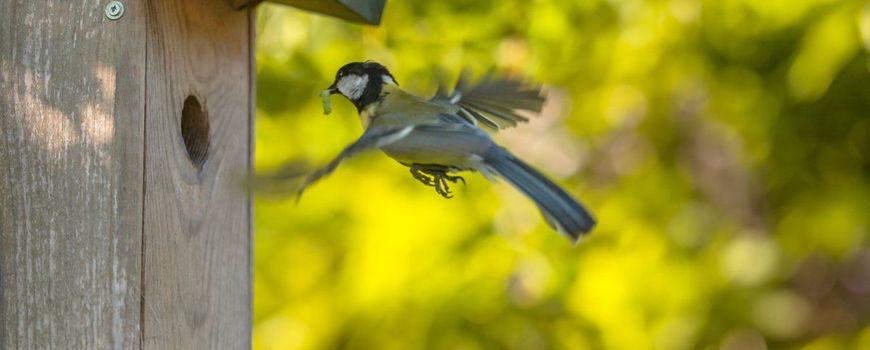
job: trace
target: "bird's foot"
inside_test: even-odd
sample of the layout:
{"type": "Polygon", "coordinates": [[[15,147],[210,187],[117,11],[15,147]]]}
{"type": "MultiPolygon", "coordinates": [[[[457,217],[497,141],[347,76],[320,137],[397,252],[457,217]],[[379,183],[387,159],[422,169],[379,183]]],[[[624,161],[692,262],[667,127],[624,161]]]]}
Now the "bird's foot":
{"type": "Polygon", "coordinates": [[[410,168],[410,172],[414,178],[422,183],[427,186],[435,186],[434,176],[429,175],[426,171],[422,170],[420,165],[416,164],[412,164],[410,168]]]}
{"type": "Polygon", "coordinates": [[[460,176],[451,176],[444,173],[440,173],[434,176],[436,183],[435,187],[436,191],[440,195],[445,198],[452,198],[452,192],[449,187],[448,182],[456,184],[460,180],[465,186],[465,180],[460,176]]]}
{"type": "Polygon", "coordinates": [[[439,165],[427,165],[413,164],[411,167],[411,172],[413,177],[425,185],[434,187],[437,193],[443,197],[448,199],[453,197],[452,192],[448,183],[452,183],[454,184],[460,181],[465,185],[465,181],[463,177],[459,176],[452,176],[447,174],[449,168],[439,165]]]}

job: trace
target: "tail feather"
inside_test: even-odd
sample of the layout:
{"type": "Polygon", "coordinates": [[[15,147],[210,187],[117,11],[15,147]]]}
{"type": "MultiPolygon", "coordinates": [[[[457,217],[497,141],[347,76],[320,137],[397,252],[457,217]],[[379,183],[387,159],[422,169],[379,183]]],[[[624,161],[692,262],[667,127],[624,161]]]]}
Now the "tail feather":
{"type": "Polygon", "coordinates": [[[590,231],[595,226],[595,220],[588,211],[576,200],[564,190],[540,173],[511,154],[506,150],[495,145],[484,158],[484,162],[491,171],[504,178],[516,188],[532,200],[539,208],[550,226],[570,238],[573,242],[577,242],[579,238],[590,231]]]}

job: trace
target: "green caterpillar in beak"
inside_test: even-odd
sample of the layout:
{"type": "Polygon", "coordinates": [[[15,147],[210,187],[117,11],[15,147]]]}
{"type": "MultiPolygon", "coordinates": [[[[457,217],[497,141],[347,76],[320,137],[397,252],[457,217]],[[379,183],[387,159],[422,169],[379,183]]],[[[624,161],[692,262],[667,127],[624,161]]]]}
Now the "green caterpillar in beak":
{"type": "Polygon", "coordinates": [[[322,100],[323,110],[323,111],[325,115],[329,115],[330,114],[332,110],[331,99],[331,92],[328,88],[327,90],[323,90],[320,95],[322,100]]]}

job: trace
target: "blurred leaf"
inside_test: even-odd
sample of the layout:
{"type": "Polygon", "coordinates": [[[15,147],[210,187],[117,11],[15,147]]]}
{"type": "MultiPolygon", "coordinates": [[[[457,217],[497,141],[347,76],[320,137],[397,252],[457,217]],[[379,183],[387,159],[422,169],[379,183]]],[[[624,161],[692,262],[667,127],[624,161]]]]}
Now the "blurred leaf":
{"type": "Polygon", "coordinates": [[[261,5],[258,15],[255,244],[254,347],[260,349],[817,349],[868,348],[870,323],[864,268],[870,252],[870,84],[867,1],[639,0],[388,1],[381,27],[365,27],[274,5],[261,5]],[[492,184],[472,172],[450,201],[412,179],[407,168],[376,152],[347,160],[329,177],[312,187],[300,202],[282,196],[293,192],[308,167],[330,159],[362,132],[354,106],[335,95],[333,114],[323,118],[319,94],[343,63],[368,59],[386,64],[403,88],[428,97],[440,81],[454,81],[466,67],[478,77],[492,70],[530,78],[548,87],[550,98],[539,117],[496,135],[497,141],[560,183],[593,211],[601,224],[575,247],[545,226],[533,204],[504,184],[492,184]]]}

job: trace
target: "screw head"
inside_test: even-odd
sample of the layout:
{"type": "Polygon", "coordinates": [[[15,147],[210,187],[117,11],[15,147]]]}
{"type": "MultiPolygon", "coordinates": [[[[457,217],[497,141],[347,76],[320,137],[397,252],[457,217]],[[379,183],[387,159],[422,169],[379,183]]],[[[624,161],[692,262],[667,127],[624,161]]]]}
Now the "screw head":
{"type": "Polygon", "coordinates": [[[112,20],[116,20],[122,17],[124,13],[124,4],[119,1],[110,1],[105,8],[105,14],[108,19],[112,20]]]}

